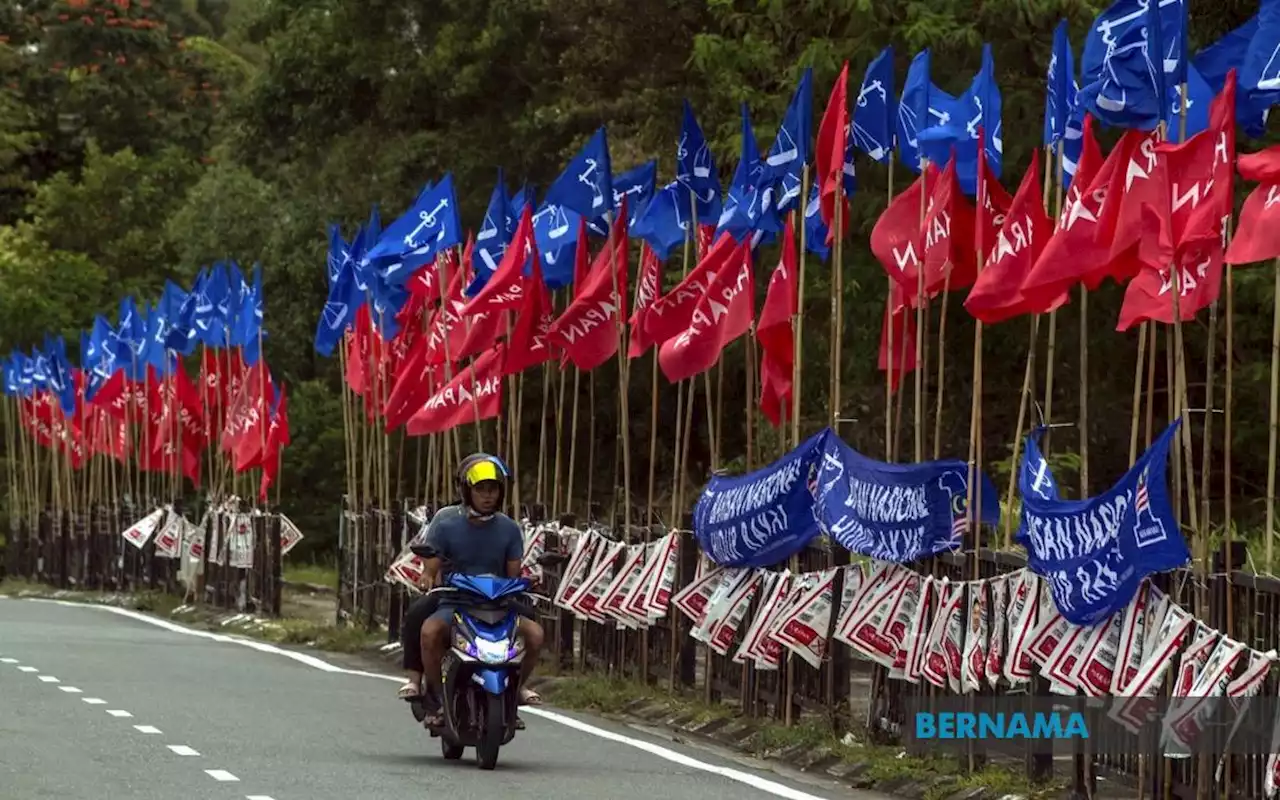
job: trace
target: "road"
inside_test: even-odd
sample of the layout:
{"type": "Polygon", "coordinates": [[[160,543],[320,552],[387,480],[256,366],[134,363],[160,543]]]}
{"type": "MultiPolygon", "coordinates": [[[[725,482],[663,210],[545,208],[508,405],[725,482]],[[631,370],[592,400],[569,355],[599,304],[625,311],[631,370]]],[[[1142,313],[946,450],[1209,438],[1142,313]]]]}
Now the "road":
{"type": "Polygon", "coordinates": [[[324,656],[191,629],[135,612],[62,603],[0,598],[0,796],[8,800],[129,798],[133,800],[327,800],[373,797],[448,797],[452,800],[491,800],[499,797],[568,800],[632,797],[696,800],[782,797],[792,800],[879,800],[882,796],[765,770],[725,752],[683,744],[626,725],[550,708],[526,709],[527,728],[502,750],[497,770],[485,772],[475,768],[470,750],[459,763],[442,761],[437,740],[430,739],[395,696],[395,677],[339,665],[324,656]]]}

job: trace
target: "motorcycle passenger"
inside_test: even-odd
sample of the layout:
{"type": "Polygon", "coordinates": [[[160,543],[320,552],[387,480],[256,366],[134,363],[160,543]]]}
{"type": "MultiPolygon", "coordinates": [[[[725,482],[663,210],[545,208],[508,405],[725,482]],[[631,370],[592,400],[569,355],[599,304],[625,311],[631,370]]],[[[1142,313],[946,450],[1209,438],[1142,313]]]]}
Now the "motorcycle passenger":
{"type": "MultiPolygon", "coordinates": [[[[483,453],[470,456],[460,463],[456,479],[461,501],[456,512],[439,511],[429,525],[425,543],[438,555],[424,560],[423,588],[428,591],[441,584],[443,562],[447,560],[449,572],[470,575],[489,574],[520,578],[524,546],[523,534],[515,521],[498,510],[504,502],[508,472],[499,459],[483,453]]],[[[442,681],[442,660],[449,647],[453,616],[460,607],[456,601],[419,598],[406,616],[406,629],[411,632],[426,611],[419,638],[420,648],[405,647],[405,666],[410,675],[399,691],[399,697],[412,700],[421,699],[427,714],[427,725],[433,727],[443,724],[439,691],[442,681]],[[421,667],[426,689],[423,695],[413,667],[421,667]],[[414,663],[408,653],[419,648],[421,663],[414,663]]],[[[520,676],[523,702],[535,704],[541,701],[538,694],[522,689],[536,665],[544,637],[542,626],[522,615],[517,622],[525,647],[520,676]]]]}

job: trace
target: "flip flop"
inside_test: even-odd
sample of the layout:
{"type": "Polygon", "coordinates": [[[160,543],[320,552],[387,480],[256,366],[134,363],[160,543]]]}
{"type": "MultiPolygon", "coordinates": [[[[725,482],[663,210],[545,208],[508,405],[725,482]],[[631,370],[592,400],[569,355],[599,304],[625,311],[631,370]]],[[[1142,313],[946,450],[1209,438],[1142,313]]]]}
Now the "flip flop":
{"type": "Polygon", "coordinates": [[[422,699],[421,686],[412,682],[406,682],[398,691],[397,695],[400,699],[412,702],[417,701],[422,699]]]}
{"type": "Polygon", "coordinates": [[[518,705],[527,706],[540,706],[542,703],[542,698],[536,691],[529,689],[522,692],[522,696],[518,705]]]}

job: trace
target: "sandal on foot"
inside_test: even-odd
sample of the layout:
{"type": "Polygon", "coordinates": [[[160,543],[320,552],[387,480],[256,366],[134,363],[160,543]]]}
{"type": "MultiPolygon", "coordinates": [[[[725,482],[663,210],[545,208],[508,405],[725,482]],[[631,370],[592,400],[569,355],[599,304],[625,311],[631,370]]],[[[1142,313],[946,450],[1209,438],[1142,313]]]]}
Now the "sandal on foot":
{"type": "Polygon", "coordinates": [[[421,686],[416,682],[408,681],[402,685],[398,691],[397,695],[400,699],[408,701],[416,701],[422,698],[421,686]]]}
{"type": "Polygon", "coordinates": [[[526,725],[522,718],[517,715],[515,722],[515,726],[516,730],[526,730],[526,725]]]}
{"type": "Polygon", "coordinates": [[[519,705],[538,706],[542,705],[542,698],[537,692],[531,689],[522,689],[519,705]]]}

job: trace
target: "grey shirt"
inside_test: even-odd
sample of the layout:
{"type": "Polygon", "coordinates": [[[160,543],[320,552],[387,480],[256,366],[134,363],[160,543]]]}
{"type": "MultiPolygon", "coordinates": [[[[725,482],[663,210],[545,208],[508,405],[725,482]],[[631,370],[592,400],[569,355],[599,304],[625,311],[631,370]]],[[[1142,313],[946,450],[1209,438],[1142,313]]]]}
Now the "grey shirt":
{"type": "Polygon", "coordinates": [[[506,577],[506,565],[508,561],[521,561],[524,553],[524,538],[520,528],[509,516],[499,513],[487,521],[472,523],[460,506],[455,506],[456,512],[447,514],[444,508],[434,516],[429,525],[425,542],[437,551],[446,564],[447,571],[460,574],[474,575],[489,574],[506,577]]]}

